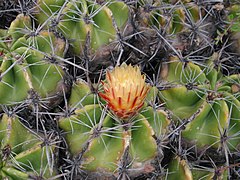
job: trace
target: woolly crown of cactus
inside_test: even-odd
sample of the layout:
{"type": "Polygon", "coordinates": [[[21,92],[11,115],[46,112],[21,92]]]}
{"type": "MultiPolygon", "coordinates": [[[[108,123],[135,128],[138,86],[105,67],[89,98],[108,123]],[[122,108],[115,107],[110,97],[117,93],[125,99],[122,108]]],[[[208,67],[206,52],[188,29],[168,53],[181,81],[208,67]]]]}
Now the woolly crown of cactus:
{"type": "Polygon", "coordinates": [[[128,119],[134,116],[139,110],[143,106],[146,95],[149,90],[150,86],[145,83],[145,79],[146,79],[145,75],[142,75],[139,67],[137,66],[128,65],[124,62],[122,65],[117,67],[112,71],[107,71],[106,76],[106,83],[103,82],[103,86],[105,93],[98,93],[108,104],[109,109],[120,119],[128,119]]]}

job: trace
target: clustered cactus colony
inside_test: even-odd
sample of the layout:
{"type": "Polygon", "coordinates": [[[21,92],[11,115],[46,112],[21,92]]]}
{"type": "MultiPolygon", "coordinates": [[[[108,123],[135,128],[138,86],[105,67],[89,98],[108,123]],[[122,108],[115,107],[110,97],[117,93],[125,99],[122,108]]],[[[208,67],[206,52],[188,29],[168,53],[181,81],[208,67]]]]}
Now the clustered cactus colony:
{"type": "Polygon", "coordinates": [[[234,1],[212,0],[143,0],[129,1],[107,0],[36,0],[32,1],[3,1],[0,5],[1,21],[4,25],[0,31],[0,179],[162,179],[240,179],[240,173],[240,31],[240,4],[234,1]]]}

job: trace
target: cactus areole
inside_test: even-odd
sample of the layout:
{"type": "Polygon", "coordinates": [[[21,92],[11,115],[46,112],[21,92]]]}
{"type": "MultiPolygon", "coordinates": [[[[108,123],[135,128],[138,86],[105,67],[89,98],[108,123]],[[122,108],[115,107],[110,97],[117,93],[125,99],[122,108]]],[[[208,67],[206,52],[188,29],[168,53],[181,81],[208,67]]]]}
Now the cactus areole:
{"type": "Polygon", "coordinates": [[[100,97],[106,101],[109,108],[113,113],[115,115],[119,118],[123,120],[127,120],[134,116],[141,108],[143,106],[146,95],[150,88],[150,86],[145,83],[145,75],[142,75],[138,66],[134,66],[123,63],[121,66],[115,67],[113,71],[107,71],[106,76],[106,82],[102,82],[105,93],[99,93],[100,97]]]}

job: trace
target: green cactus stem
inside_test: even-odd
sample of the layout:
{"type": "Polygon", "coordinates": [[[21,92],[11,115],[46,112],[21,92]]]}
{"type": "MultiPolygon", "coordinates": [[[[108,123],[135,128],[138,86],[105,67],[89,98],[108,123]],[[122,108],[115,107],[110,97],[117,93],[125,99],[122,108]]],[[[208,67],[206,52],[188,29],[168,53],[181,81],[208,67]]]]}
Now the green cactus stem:
{"type": "Polygon", "coordinates": [[[49,101],[55,97],[62,94],[63,89],[65,86],[64,82],[65,78],[64,65],[59,59],[64,56],[65,46],[65,42],[61,39],[56,37],[53,33],[46,31],[41,31],[36,35],[29,34],[29,30],[31,22],[29,17],[20,14],[12,23],[8,31],[1,36],[1,41],[0,50],[2,54],[0,58],[0,104],[11,105],[20,103],[29,99],[31,100],[33,92],[41,99],[44,98],[49,98],[49,101]]]}
{"type": "Polygon", "coordinates": [[[210,180],[216,178],[216,179],[227,180],[227,168],[219,167],[215,169],[211,168],[208,168],[204,169],[200,167],[195,166],[189,162],[183,159],[182,160],[179,156],[175,156],[170,162],[167,169],[168,171],[166,178],[169,180],[173,180],[177,179],[182,180],[190,180],[203,179],[210,180]]]}
{"type": "Polygon", "coordinates": [[[215,55],[209,61],[208,66],[201,67],[191,62],[182,62],[176,58],[172,58],[166,67],[162,76],[164,83],[171,84],[170,87],[160,91],[159,95],[163,102],[165,102],[167,108],[171,110],[176,121],[182,122],[182,121],[186,123],[186,127],[182,132],[182,136],[184,140],[188,141],[191,145],[195,144],[200,148],[215,148],[215,149],[227,147],[231,152],[239,148],[239,122],[240,117],[239,100],[239,75],[224,76],[219,70],[215,69],[213,64],[215,55]]]}
{"type": "Polygon", "coordinates": [[[128,8],[125,3],[118,1],[114,1],[110,0],[106,1],[102,4],[99,4],[95,1],[73,1],[73,0],[66,2],[64,1],[40,0],[36,8],[36,17],[40,25],[41,24],[45,24],[50,27],[55,26],[57,30],[62,33],[65,38],[69,40],[69,41],[72,46],[73,52],[77,55],[83,54],[88,39],[90,39],[90,52],[95,53],[99,49],[106,45],[108,45],[115,41],[118,38],[117,33],[117,27],[121,30],[126,26],[129,16],[129,12],[128,8]],[[49,20],[53,20],[54,18],[54,22],[49,20]]]}
{"type": "Polygon", "coordinates": [[[23,180],[40,177],[46,179],[53,176],[57,171],[49,164],[49,160],[50,156],[49,157],[48,151],[54,151],[55,146],[45,146],[43,141],[36,135],[24,126],[21,123],[16,115],[12,115],[2,114],[0,121],[0,133],[1,149],[0,158],[1,156],[0,165],[0,178],[2,179],[6,178],[7,179],[15,180],[19,179],[23,180]]]}
{"type": "Polygon", "coordinates": [[[81,154],[80,166],[79,168],[94,174],[102,173],[103,177],[107,176],[114,177],[121,175],[120,168],[123,164],[123,160],[130,164],[130,161],[125,159],[127,155],[131,159],[131,164],[128,168],[129,174],[134,173],[139,170],[138,175],[144,173],[144,167],[151,166],[154,170],[154,166],[151,163],[157,155],[158,149],[155,137],[163,135],[167,132],[167,127],[169,123],[166,112],[159,110],[154,110],[150,106],[146,106],[135,118],[128,122],[123,122],[112,115],[101,105],[102,103],[97,95],[92,93],[87,83],[80,79],[73,87],[69,102],[69,109],[74,110],[70,116],[60,118],[59,125],[65,132],[69,150],[73,157],[79,157],[81,154]]]}

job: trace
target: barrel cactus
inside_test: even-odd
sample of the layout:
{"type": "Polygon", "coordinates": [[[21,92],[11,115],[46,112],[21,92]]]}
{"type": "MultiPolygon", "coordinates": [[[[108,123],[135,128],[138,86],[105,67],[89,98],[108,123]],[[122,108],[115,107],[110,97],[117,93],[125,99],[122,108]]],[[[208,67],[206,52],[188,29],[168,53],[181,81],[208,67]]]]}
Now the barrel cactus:
{"type": "Polygon", "coordinates": [[[57,37],[52,33],[48,31],[35,32],[32,26],[30,17],[20,14],[11,24],[8,30],[1,30],[1,37],[0,52],[1,50],[0,65],[1,73],[0,80],[0,104],[5,105],[17,105],[25,102],[34,105],[33,101],[36,102],[41,103],[40,101],[50,102],[54,102],[53,98],[59,99],[65,86],[65,75],[63,63],[59,59],[64,56],[65,42],[61,39],[57,37]]]}
{"type": "Polygon", "coordinates": [[[140,0],[136,1],[100,0],[44,0],[4,1],[0,5],[1,28],[0,33],[0,157],[0,179],[108,179],[190,179],[239,179],[239,150],[240,94],[239,59],[239,6],[237,1],[207,0],[140,0]]]}
{"type": "Polygon", "coordinates": [[[193,148],[196,153],[206,158],[206,153],[211,158],[215,159],[216,163],[221,163],[226,162],[228,166],[229,160],[228,152],[232,154],[237,154],[239,150],[239,123],[240,115],[239,88],[240,78],[238,74],[227,76],[222,74],[219,68],[216,68],[214,62],[218,59],[218,55],[216,52],[209,61],[207,66],[200,66],[188,61],[180,60],[176,57],[172,57],[169,63],[163,68],[167,68],[162,72],[162,82],[163,84],[167,83],[169,85],[160,91],[159,95],[166,106],[171,111],[173,118],[181,128],[180,132],[182,141],[181,147],[193,148]],[[223,159],[216,158],[217,153],[223,159]]]}
{"type": "Polygon", "coordinates": [[[106,1],[101,4],[99,4],[93,1],[68,1],[60,0],[62,1],[54,0],[39,0],[36,9],[36,17],[39,23],[48,27],[60,33],[67,39],[71,46],[74,54],[79,55],[83,55],[87,48],[90,54],[101,53],[101,59],[106,53],[110,54],[110,52],[114,50],[116,43],[115,41],[119,38],[119,31],[123,32],[124,28],[125,28],[128,21],[129,15],[129,11],[127,6],[123,2],[117,1],[106,1]]]}
{"type": "Polygon", "coordinates": [[[53,177],[56,173],[54,158],[53,153],[56,149],[56,144],[50,144],[46,143],[43,135],[37,134],[23,125],[16,114],[14,113],[5,113],[1,115],[0,122],[0,131],[1,149],[0,158],[1,156],[0,165],[0,179],[9,179],[13,180],[18,179],[24,180],[29,179],[37,179],[42,178],[46,179],[50,177],[53,177]]]}
{"type": "Polygon", "coordinates": [[[162,158],[160,151],[162,151],[161,146],[158,145],[157,141],[165,136],[168,130],[167,126],[169,123],[167,113],[162,110],[154,108],[148,105],[148,100],[150,101],[156,97],[156,89],[145,84],[145,78],[141,73],[138,67],[134,67],[123,64],[119,67],[115,67],[113,71],[107,71],[106,80],[103,84],[103,88],[105,92],[94,93],[84,81],[79,80],[73,87],[68,105],[72,113],[66,117],[62,117],[59,121],[59,125],[65,132],[69,150],[73,158],[78,158],[79,168],[83,171],[89,172],[88,176],[97,178],[97,174],[101,174],[101,178],[107,177],[112,178],[116,178],[137,177],[142,174],[152,173],[155,169],[155,164],[158,158],[162,158]],[[150,88],[152,92],[152,96],[145,98],[150,88]]]}

